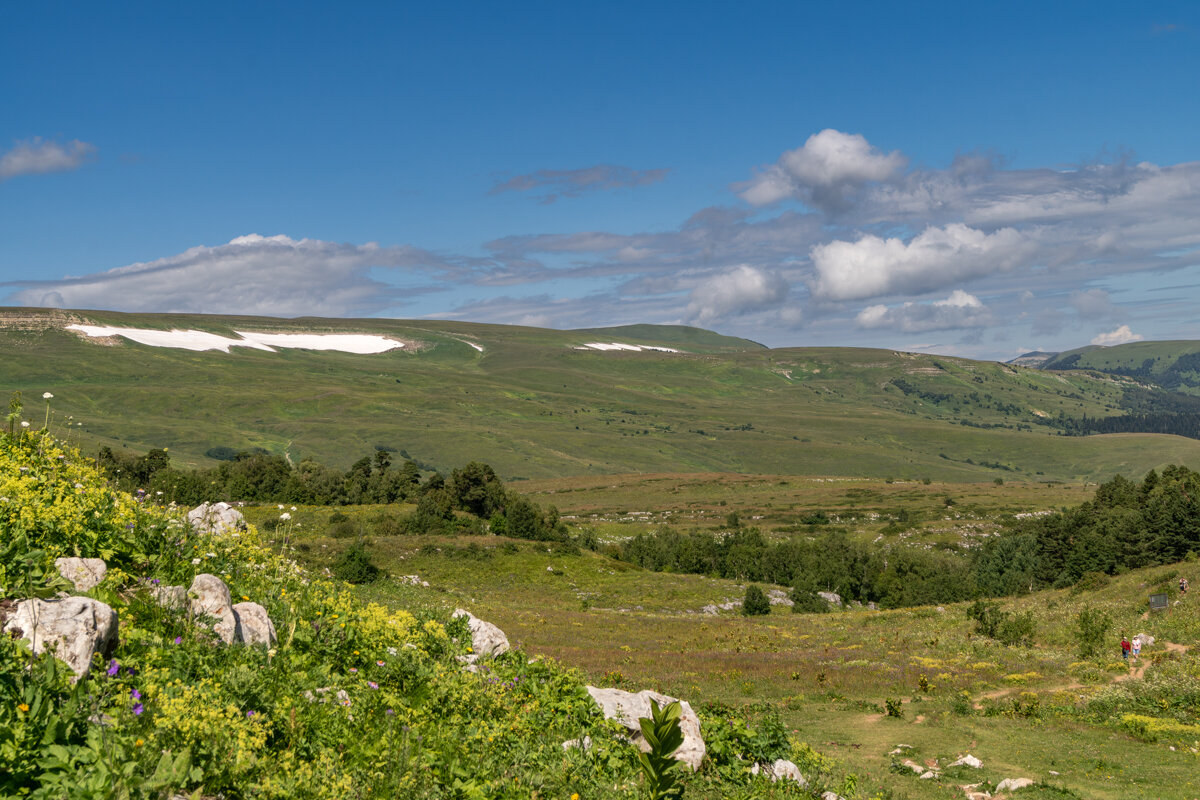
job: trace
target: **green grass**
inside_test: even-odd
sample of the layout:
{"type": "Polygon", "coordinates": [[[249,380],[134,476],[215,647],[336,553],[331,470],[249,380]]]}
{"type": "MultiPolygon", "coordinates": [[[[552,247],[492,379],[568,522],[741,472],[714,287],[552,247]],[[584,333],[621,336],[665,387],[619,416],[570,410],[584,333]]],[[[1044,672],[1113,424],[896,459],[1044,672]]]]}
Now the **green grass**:
{"type": "MultiPolygon", "coordinates": [[[[1126,671],[1116,646],[1119,630],[1142,631],[1189,646],[1200,644],[1199,597],[1190,596],[1168,614],[1143,619],[1147,594],[1181,574],[1200,580],[1200,563],[1161,567],[1114,578],[1093,592],[1052,591],[1001,602],[1006,610],[1033,613],[1037,629],[1033,647],[1007,647],[976,634],[962,604],[881,612],[863,609],[814,615],[793,614],[779,605],[766,617],[746,618],[731,610],[714,616],[701,613],[703,606],[743,597],[743,584],[700,576],[650,573],[587,551],[575,553],[557,546],[491,537],[379,537],[369,540],[373,557],[392,577],[356,590],[362,597],[396,607],[444,611],[461,606],[499,625],[515,643],[581,669],[593,683],[633,689],[652,688],[696,702],[716,701],[737,705],[767,702],[781,709],[785,724],[813,747],[837,760],[839,773],[857,773],[860,790],[897,798],[953,797],[959,784],[1028,776],[1069,791],[1029,790],[1028,797],[1194,798],[1198,789],[1192,743],[1138,740],[1120,724],[1120,710],[1093,711],[1086,703],[1126,671]],[[1102,609],[1112,616],[1111,646],[1096,661],[1080,662],[1075,652],[1074,618],[1084,606],[1102,609]],[[933,782],[891,770],[891,750],[902,743],[914,746],[914,759],[946,764],[968,751],[985,761],[983,770],[949,771],[933,782]],[[965,717],[954,712],[956,695],[965,690],[980,709],[965,717]],[[1030,702],[1026,692],[1037,696],[1039,711],[1029,718],[1013,712],[1013,701],[1030,702]],[[902,700],[903,718],[888,718],[881,712],[888,697],[902,700]],[[417,575],[431,586],[408,585],[401,576],[417,575]],[[919,689],[922,674],[931,686],[919,689]]],[[[318,569],[329,564],[347,541],[323,538],[315,517],[307,534],[295,538],[296,554],[318,569]]],[[[1200,677],[1200,659],[1188,654],[1148,668],[1146,686],[1171,663],[1200,677]]],[[[978,504],[1000,503],[1000,494],[980,485],[978,504]]],[[[1148,661],[1168,657],[1161,643],[1143,652],[1148,661]]],[[[883,484],[876,491],[912,492],[912,488],[883,484]]],[[[822,505],[853,487],[837,487],[822,505]]],[[[670,501],[649,500],[644,507],[668,506],[670,501]]],[[[1137,693],[1143,681],[1121,684],[1137,693]]],[[[954,487],[964,497],[970,487],[954,487]]],[[[278,513],[270,508],[250,515],[278,513]]]]}
{"type": "Polygon", "coordinates": [[[972,481],[1104,480],[1118,473],[1136,476],[1166,464],[1200,462],[1200,441],[1170,436],[1133,434],[1064,438],[1037,422],[1060,414],[1099,416],[1117,413],[1125,382],[1076,372],[1062,374],[946,357],[847,348],[777,349],[690,328],[650,326],[584,331],[565,331],[433,321],[282,319],[20,310],[0,314],[0,344],[7,356],[0,391],[23,390],[30,419],[42,420],[41,392],[54,392],[52,427],[93,453],[101,444],[138,451],[168,446],[176,464],[210,464],[204,453],[212,447],[263,448],[298,460],[306,456],[342,468],[379,447],[403,452],[423,464],[445,470],[476,459],[488,462],[506,479],[623,473],[729,472],[972,481]],[[123,326],[198,328],[228,334],[239,328],[383,333],[412,343],[410,349],[369,356],[307,351],[199,353],[131,344],[104,347],[55,326],[82,319],[123,326]],[[596,339],[675,347],[681,354],[582,351],[573,348],[596,339]]]}

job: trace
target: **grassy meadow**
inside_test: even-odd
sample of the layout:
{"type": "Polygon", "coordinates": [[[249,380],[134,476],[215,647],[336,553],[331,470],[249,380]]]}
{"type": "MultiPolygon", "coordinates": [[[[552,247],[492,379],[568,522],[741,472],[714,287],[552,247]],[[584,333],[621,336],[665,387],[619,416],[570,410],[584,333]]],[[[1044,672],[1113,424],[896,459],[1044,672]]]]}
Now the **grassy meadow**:
{"type": "Polygon", "coordinates": [[[7,355],[0,392],[23,391],[29,400],[48,390],[55,395],[53,429],[65,428],[87,453],[103,445],[139,452],[166,446],[179,466],[213,464],[205,454],[214,447],[259,448],[298,461],[308,456],[339,469],[382,448],[442,470],[475,460],[488,462],[507,480],[602,474],[703,472],[814,475],[949,481],[1025,480],[1094,481],[1200,459],[1200,441],[1174,436],[1131,434],[1063,438],[1047,423],[1059,416],[1116,414],[1130,379],[1080,372],[1055,373],[963,359],[857,348],[770,348],[692,328],[655,326],[569,331],[431,321],[282,319],[19,310],[0,314],[0,345],[7,355]],[[117,338],[104,345],[64,329],[65,324],[84,322],[131,327],[191,328],[229,335],[238,330],[379,333],[407,343],[405,348],[374,356],[297,350],[202,352],[144,346],[117,338]],[[678,349],[679,353],[580,350],[589,341],[614,341],[678,349]]]}
{"type": "MultiPolygon", "coordinates": [[[[709,577],[649,572],[573,546],[490,537],[384,536],[370,538],[370,553],[389,576],[354,590],[360,597],[392,607],[443,613],[462,606],[503,628],[514,643],[579,669],[591,683],[630,689],[652,688],[696,702],[780,708],[786,727],[833,762],[834,785],[853,775],[863,796],[906,798],[963,797],[962,785],[1022,776],[1044,783],[1019,794],[1030,798],[1194,798],[1200,795],[1197,761],[1200,744],[1200,658],[1165,643],[1191,648],[1200,643],[1200,597],[1188,596],[1164,615],[1147,615],[1147,594],[1161,589],[1177,600],[1177,576],[1200,579],[1198,562],[1136,571],[1082,591],[1052,591],[1001,601],[1006,612],[1031,614],[1036,628],[1031,646],[1006,646],[977,633],[964,604],[883,611],[857,608],[823,614],[795,614],[780,604],[766,617],[743,617],[736,608],[705,614],[703,608],[741,600],[745,585],[709,577]],[[1098,656],[1082,659],[1077,652],[1076,617],[1085,608],[1109,615],[1109,628],[1098,656]],[[1120,658],[1120,632],[1152,634],[1159,641],[1142,652],[1144,671],[1134,678],[1120,658]],[[943,767],[968,752],[983,760],[984,768],[955,767],[923,781],[903,761],[943,767]],[[902,716],[887,715],[889,700],[902,716]]],[[[614,531],[649,526],[635,510],[663,519],[664,513],[704,502],[707,517],[735,511],[744,517],[789,501],[798,509],[847,509],[859,489],[875,493],[847,534],[875,538],[886,522],[869,516],[876,509],[932,511],[948,493],[973,510],[970,525],[986,525],[1022,506],[1030,510],[1076,503],[1086,494],[1084,486],[835,482],[789,477],[724,476],[707,484],[696,476],[652,476],[639,495],[633,479],[529,482],[540,502],[555,501],[566,511],[620,515],[633,521],[608,523],[614,531]]],[[[326,536],[331,508],[301,508],[286,531],[296,556],[315,569],[326,568],[353,539],[326,536]]],[[[917,546],[951,535],[963,543],[974,529],[931,520],[909,534],[917,546]]],[[[336,511],[364,524],[389,508],[365,507],[336,511]]],[[[246,509],[250,520],[269,524],[278,509],[246,509]]]]}

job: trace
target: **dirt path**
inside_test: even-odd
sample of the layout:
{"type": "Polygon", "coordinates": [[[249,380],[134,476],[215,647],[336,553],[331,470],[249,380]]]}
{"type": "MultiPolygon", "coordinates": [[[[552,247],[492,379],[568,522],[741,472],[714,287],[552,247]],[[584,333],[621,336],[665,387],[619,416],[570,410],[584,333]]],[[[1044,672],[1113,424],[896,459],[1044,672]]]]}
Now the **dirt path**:
{"type": "MultiPolygon", "coordinates": [[[[1112,683],[1122,682],[1132,679],[1141,679],[1149,663],[1146,659],[1139,658],[1137,667],[1131,665],[1126,673],[1113,676],[1112,683]]],[[[1014,688],[1005,688],[989,691],[978,696],[978,700],[1005,698],[1022,690],[1018,687],[1014,688]]],[[[1067,691],[1084,688],[1083,684],[1073,681],[1069,683],[1043,688],[1039,691],[1067,691]]],[[[1167,653],[1187,653],[1188,646],[1172,642],[1161,642],[1167,653]]],[[[982,702],[977,702],[973,705],[978,710],[982,710],[982,702]]]]}

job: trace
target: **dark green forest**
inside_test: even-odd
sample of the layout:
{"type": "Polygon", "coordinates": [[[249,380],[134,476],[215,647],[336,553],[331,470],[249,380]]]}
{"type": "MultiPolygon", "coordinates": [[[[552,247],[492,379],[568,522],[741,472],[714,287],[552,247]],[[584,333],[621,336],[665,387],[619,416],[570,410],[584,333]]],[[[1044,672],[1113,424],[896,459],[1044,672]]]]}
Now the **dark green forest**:
{"type": "Polygon", "coordinates": [[[815,532],[781,541],[770,541],[757,529],[731,525],[729,530],[717,533],[662,531],[636,536],[616,548],[615,556],[648,569],[710,575],[742,581],[768,582],[793,587],[793,600],[806,611],[811,609],[817,591],[835,592],[845,600],[899,607],[1022,594],[1045,588],[1066,588],[1090,576],[1118,574],[1133,569],[1194,558],[1200,547],[1200,474],[1182,466],[1169,466],[1160,474],[1151,470],[1139,484],[1120,476],[1098,487],[1092,501],[1048,515],[1023,519],[1009,518],[1004,532],[975,549],[941,548],[920,549],[908,546],[873,547],[850,541],[844,531],[815,532]]]}

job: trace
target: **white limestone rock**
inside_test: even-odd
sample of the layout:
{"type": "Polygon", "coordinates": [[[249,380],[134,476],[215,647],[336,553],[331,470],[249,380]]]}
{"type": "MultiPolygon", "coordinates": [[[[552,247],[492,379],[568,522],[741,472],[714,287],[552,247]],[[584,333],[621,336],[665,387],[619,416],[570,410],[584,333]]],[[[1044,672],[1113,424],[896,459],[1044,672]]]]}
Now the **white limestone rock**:
{"type": "Polygon", "coordinates": [[[465,656],[460,656],[460,661],[471,664],[483,657],[493,657],[508,651],[510,647],[507,637],[502,630],[493,624],[479,619],[464,609],[459,608],[452,614],[453,618],[466,617],[472,640],[472,653],[465,656]]]}
{"type": "Polygon", "coordinates": [[[107,565],[103,559],[95,558],[62,557],[55,559],[55,567],[62,576],[72,583],[77,591],[87,591],[98,585],[103,579],[107,572],[107,565]]]}
{"type": "Polygon", "coordinates": [[[1036,782],[1031,779],[1027,778],[1009,778],[1000,782],[996,788],[996,792],[1010,792],[1031,786],[1036,782]]]}
{"type": "Polygon", "coordinates": [[[116,646],[118,635],[118,615],[112,608],[101,602],[87,597],[70,596],[48,600],[31,599],[18,602],[14,612],[3,627],[5,632],[19,632],[22,637],[30,641],[34,654],[49,650],[69,665],[77,679],[87,673],[95,654],[107,655],[116,646]]]}
{"type": "Polygon", "coordinates": [[[773,782],[784,780],[790,780],[802,787],[808,786],[808,781],[801,773],[797,765],[792,760],[778,759],[771,764],[761,764],[755,763],[751,768],[751,773],[755,775],[764,774],[773,782]]]}
{"type": "Polygon", "coordinates": [[[202,533],[225,533],[245,530],[247,526],[242,513],[224,501],[212,504],[205,502],[188,512],[187,519],[195,531],[202,533]]]}
{"type": "Polygon", "coordinates": [[[817,596],[826,601],[830,605],[836,607],[843,607],[843,601],[839,594],[832,592],[823,591],[821,592],[817,592],[817,596]]]}
{"type": "Polygon", "coordinates": [[[257,603],[251,602],[242,602],[231,606],[237,621],[237,627],[240,632],[240,641],[246,644],[255,645],[262,645],[269,647],[277,643],[277,637],[276,630],[264,607],[257,603]]]}
{"type": "Polygon", "coordinates": [[[196,576],[192,583],[188,593],[191,599],[190,612],[196,620],[210,618],[213,629],[223,642],[230,644],[241,639],[237,616],[233,612],[230,592],[226,584],[214,575],[203,573],[196,576]]]}
{"type": "MultiPolygon", "coordinates": [[[[649,752],[650,746],[643,738],[639,720],[651,717],[650,699],[654,700],[661,707],[677,700],[650,690],[634,693],[616,689],[604,689],[588,685],[586,689],[600,708],[605,718],[617,720],[629,733],[629,739],[644,752],[649,752]]],[[[687,701],[680,701],[681,711],[680,726],[684,741],[672,756],[677,760],[685,763],[694,771],[698,770],[706,752],[706,746],[701,735],[699,718],[687,701]]]]}
{"type": "Polygon", "coordinates": [[[970,754],[966,754],[950,764],[949,767],[962,766],[967,766],[976,769],[983,767],[983,762],[979,759],[970,754]]]}

